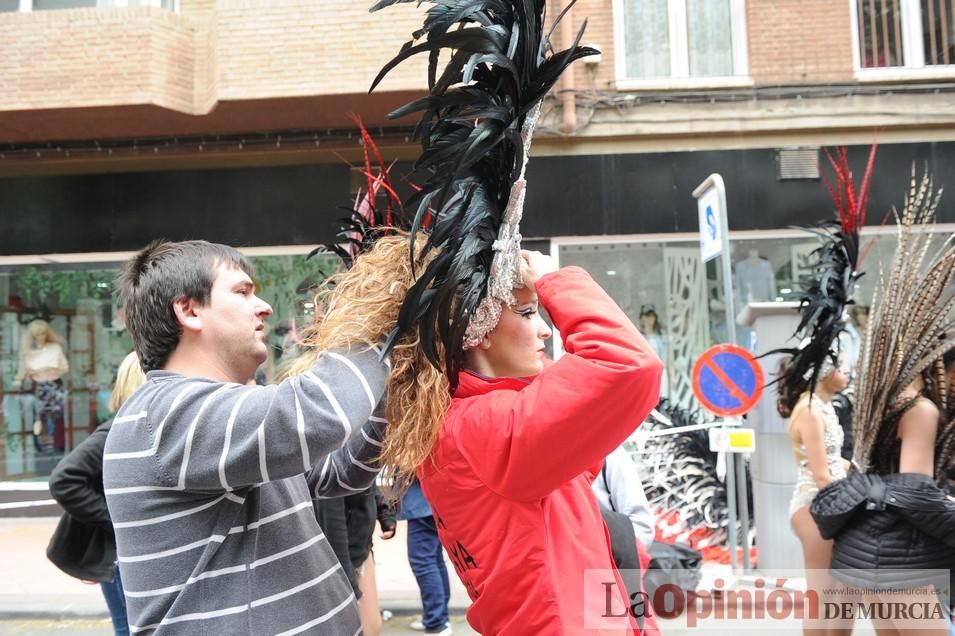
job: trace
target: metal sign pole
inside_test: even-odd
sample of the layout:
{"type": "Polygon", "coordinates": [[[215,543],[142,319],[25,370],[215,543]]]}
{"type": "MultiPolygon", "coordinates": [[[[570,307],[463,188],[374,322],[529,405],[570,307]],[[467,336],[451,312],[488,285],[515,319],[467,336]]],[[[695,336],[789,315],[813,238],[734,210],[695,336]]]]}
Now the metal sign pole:
{"type": "MultiPolygon", "coordinates": [[[[722,248],[721,259],[725,305],[725,322],[729,339],[731,344],[738,344],[736,336],[735,302],[732,278],[731,258],[728,235],[728,211],[724,184],[720,174],[713,174],[710,178],[714,180],[714,185],[717,189],[722,212],[721,217],[722,248]]],[[[737,503],[742,536],[740,540],[743,554],[743,572],[751,572],[750,552],[748,548],[750,524],[746,481],[745,458],[741,456],[733,459],[737,472],[735,485],[738,491],[737,503]]],[[[737,565],[735,547],[732,562],[734,569],[737,565]]],[[[732,467],[728,462],[727,471],[731,471],[732,467]]],[[[732,487],[728,479],[727,489],[732,487]]]]}
{"type": "MultiPolygon", "coordinates": [[[[721,244],[720,259],[723,280],[726,330],[730,344],[736,344],[736,340],[731,261],[728,234],[728,218],[724,181],[719,173],[712,173],[692,193],[697,200],[713,188],[716,192],[718,199],[719,216],[718,220],[721,244]]],[[[731,567],[734,572],[738,571],[739,566],[737,553],[739,544],[737,534],[737,475],[734,453],[725,454],[726,470],[726,482],[728,517],[728,540],[731,567]]],[[[748,535],[748,527],[744,527],[744,541],[748,535]]],[[[748,568],[748,554],[746,554],[746,567],[748,568]]],[[[745,490],[745,481],[741,485],[745,490]]],[[[746,520],[748,525],[748,510],[746,520]]],[[[742,466],[743,459],[739,458],[742,466]]]]}
{"type": "Polygon", "coordinates": [[[745,458],[740,456],[737,465],[737,471],[738,503],[741,531],[743,535],[741,539],[741,543],[743,551],[743,567],[744,573],[749,573],[752,569],[749,546],[749,534],[750,520],[748,504],[745,463],[745,458]]]}

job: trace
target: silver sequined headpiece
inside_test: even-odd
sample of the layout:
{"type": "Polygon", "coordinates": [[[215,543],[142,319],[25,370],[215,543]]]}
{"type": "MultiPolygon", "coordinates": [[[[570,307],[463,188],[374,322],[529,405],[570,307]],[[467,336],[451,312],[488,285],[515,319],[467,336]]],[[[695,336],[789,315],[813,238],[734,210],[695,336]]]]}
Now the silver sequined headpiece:
{"type": "Polygon", "coordinates": [[[521,244],[520,223],[522,216],[526,190],[525,172],[534,129],[539,118],[542,102],[538,102],[527,114],[521,132],[523,150],[520,174],[512,186],[497,238],[492,247],[494,254],[490,270],[487,293],[468,323],[463,342],[464,350],[474,348],[497,326],[504,308],[517,304],[512,290],[524,287],[521,271],[521,244]]]}

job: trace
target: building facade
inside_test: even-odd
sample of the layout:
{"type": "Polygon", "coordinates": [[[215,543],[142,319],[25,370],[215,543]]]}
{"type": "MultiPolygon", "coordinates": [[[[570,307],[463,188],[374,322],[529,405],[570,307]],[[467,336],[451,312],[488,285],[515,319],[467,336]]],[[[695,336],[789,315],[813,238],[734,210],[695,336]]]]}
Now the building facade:
{"type": "MultiPolygon", "coordinates": [[[[410,162],[416,155],[412,120],[389,120],[386,113],[423,92],[424,60],[402,64],[369,96],[371,80],[421,22],[423,9],[405,3],[371,15],[366,0],[0,0],[0,388],[4,402],[0,478],[28,478],[48,472],[56,454],[36,451],[31,438],[32,395],[13,381],[24,346],[24,326],[36,317],[48,317],[65,340],[71,364],[65,446],[72,447],[108,414],[102,401],[116,365],[130,347],[108,285],[120,261],[153,238],[202,238],[241,246],[254,256],[276,307],[275,353],[284,353],[300,324],[309,320],[309,289],[333,264],[301,259],[316,243],[328,241],[358,182],[347,164],[360,156],[354,114],[372,130],[387,158],[410,162]]],[[[695,187],[714,171],[726,180],[736,304],[792,296],[815,242],[790,227],[827,218],[832,207],[823,182],[826,146],[849,145],[851,161],[860,171],[872,140],[880,142],[871,202],[872,271],[892,253],[883,219],[892,206],[901,207],[913,165],[928,166],[942,185],[955,170],[955,1],[937,0],[579,0],[552,39],[558,49],[586,22],[585,42],[602,50],[601,56],[576,65],[545,105],[545,118],[534,144],[523,234],[567,264],[580,264],[592,272],[652,337],[668,366],[666,395],[692,406],[689,367],[705,346],[732,337],[723,317],[722,272],[700,261],[695,187]]],[[[955,199],[943,197],[939,213],[942,232],[955,228],[955,199]]],[[[737,340],[759,349],[750,332],[732,327],[737,340]]],[[[870,297],[874,275],[864,278],[863,303],[870,297]]]]}

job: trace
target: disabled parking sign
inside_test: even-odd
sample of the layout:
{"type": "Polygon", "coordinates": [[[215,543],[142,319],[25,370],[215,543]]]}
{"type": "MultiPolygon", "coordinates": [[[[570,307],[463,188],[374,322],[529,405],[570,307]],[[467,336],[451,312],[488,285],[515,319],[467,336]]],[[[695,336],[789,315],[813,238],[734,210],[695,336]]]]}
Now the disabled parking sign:
{"type": "Polygon", "coordinates": [[[692,374],[692,387],[695,396],[705,408],[717,416],[724,417],[740,415],[750,411],[758,402],[762,394],[764,379],[760,364],[749,351],[739,346],[728,344],[721,344],[706,350],[695,363],[692,374]]]}

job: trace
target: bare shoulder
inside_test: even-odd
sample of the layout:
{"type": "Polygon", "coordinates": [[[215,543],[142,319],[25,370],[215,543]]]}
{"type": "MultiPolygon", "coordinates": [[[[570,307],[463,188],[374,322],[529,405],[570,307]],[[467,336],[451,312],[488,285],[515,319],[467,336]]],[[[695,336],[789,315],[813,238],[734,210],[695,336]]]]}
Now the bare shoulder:
{"type": "Polygon", "coordinates": [[[939,409],[933,402],[926,398],[920,397],[915,402],[902,416],[899,423],[899,436],[931,436],[934,440],[939,422],[939,409]]]}
{"type": "Polygon", "coordinates": [[[806,398],[802,398],[797,404],[790,417],[790,424],[791,430],[796,432],[803,437],[808,437],[823,431],[825,427],[825,422],[823,415],[818,406],[813,404],[813,402],[806,398]]]}
{"type": "Polygon", "coordinates": [[[918,397],[915,402],[903,415],[903,419],[918,419],[929,418],[933,424],[937,424],[939,413],[938,407],[930,400],[924,397],[918,397]]]}

